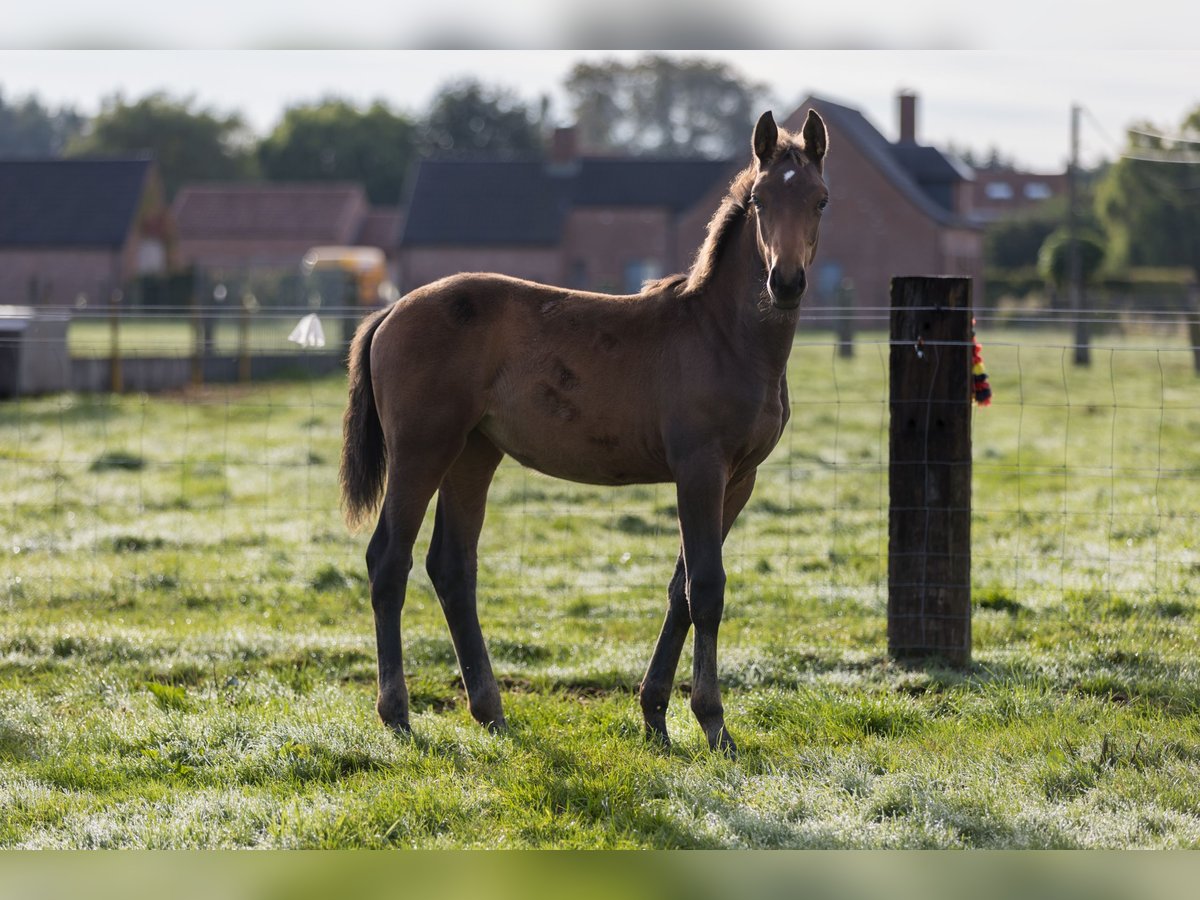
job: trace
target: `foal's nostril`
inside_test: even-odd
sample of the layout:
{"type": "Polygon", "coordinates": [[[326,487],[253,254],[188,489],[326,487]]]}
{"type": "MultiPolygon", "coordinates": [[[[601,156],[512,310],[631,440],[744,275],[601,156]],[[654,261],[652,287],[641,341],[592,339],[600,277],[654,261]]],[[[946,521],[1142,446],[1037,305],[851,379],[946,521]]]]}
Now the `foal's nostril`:
{"type": "Polygon", "coordinates": [[[780,270],[776,268],[772,270],[770,278],[770,286],[774,292],[789,295],[802,294],[806,287],[806,275],[803,269],[797,270],[790,278],[786,279],[780,274],[780,270]]]}
{"type": "Polygon", "coordinates": [[[768,277],[768,288],[775,305],[782,308],[794,308],[798,303],[806,288],[806,275],[804,269],[797,269],[789,278],[785,278],[778,267],[773,267],[770,271],[768,277]]]}

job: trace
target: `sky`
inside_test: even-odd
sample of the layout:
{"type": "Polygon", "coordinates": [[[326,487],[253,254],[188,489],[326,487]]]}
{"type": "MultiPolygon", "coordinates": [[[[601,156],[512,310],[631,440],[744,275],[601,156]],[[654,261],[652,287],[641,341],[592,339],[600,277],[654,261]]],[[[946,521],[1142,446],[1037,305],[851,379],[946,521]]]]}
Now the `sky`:
{"type": "MultiPolygon", "coordinates": [[[[927,47],[902,49],[828,50],[821,49],[714,51],[675,53],[724,59],[748,77],[768,84],[777,113],[786,117],[809,92],[858,107],[887,137],[896,137],[895,94],[902,88],[919,93],[918,138],[925,143],[984,151],[993,147],[1034,171],[1061,171],[1069,155],[1069,111],[1073,102],[1084,106],[1081,155],[1087,165],[1120,153],[1125,128],[1141,119],[1172,130],[1200,101],[1200,50],[1190,49],[954,49],[927,47]]],[[[447,80],[468,75],[511,88],[531,100],[548,93],[560,124],[571,118],[560,86],[575,61],[637,56],[637,51],[491,50],[442,51],[370,49],[284,50],[261,46],[238,50],[205,48],[203,32],[192,43],[170,40],[160,31],[155,49],[55,50],[53,41],[42,40],[43,46],[11,46],[17,42],[0,40],[0,88],[9,99],[34,93],[51,106],[66,104],[92,114],[105,96],[120,92],[129,100],[156,90],[193,97],[219,111],[240,111],[258,134],[269,131],[287,105],[334,95],[365,103],[380,98],[401,109],[418,112],[447,80]]]]}

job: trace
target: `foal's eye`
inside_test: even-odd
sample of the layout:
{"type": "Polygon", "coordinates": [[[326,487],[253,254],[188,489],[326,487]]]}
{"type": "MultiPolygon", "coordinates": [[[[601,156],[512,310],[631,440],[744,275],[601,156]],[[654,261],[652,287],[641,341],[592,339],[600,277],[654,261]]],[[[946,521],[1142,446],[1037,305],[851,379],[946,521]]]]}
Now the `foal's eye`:
{"type": "Polygon", "coordinates": [[[750,204],[756,209],[762,210],[763,206],[763,202],[761,198],[756,194],[752,194],[749,199],[750,204]]]}
{"type": "Polygon", "coordinates": [[[828,197],[821,200],[818,204],[818,209],[823,212],[827,207],[829,203],[828,197]]]}

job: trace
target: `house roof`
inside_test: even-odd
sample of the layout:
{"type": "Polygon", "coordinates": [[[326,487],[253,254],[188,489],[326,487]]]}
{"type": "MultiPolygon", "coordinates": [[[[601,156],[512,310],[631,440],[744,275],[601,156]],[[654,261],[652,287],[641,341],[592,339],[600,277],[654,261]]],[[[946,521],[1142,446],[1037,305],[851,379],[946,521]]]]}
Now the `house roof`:
{"type": "Polygon", "coordinates": [[[935,148],[912,143],[891,143],[856,109],[813,95],[799,108],[815,107],[829,125],[850,140],[903,195],[927,216],[942,225],[954,227],[974,227],[971,222],[954,212],[946,203],[949,198],[948,186],[958,181],[971,179],[970,171],[960,163],[935,148]]]}
{"type": "Polygon", "coordinates": [[[417,170],[401,239],[403,245],[438,244],[475,245],[555,245],[560,242],[567,216],[572,207],[665,208],[677,213],[687,210],[730,172],[731,162],[706,160],[581,158],[565,165],[533,161],[472,160],[423,160],[417,170]]]}
{"type": "Polygon", "coordinates": [[[401,244],[519,244],[552,245],[558,243],[566,213],[566,200],[558,182],[550,176],[543,162],[486,160],[426,160],[421,161],[417,169],[401,240],[401,244]]]}
{"type": "Polygon", "coordinates": [[[43,247],[92,247],[117,248],[123,246],[136,222],[148,175],[153,165],[149,158],[124,159],[0,160],[0,246],[43,247]]]}
{"type": "Polygon", "coordinates": [[[934,147],[908,142],[892,143],[892,153],[900,163],[919,184],[932,183],[949,183],[974,180],[974,173],[972,169],[953,156],[946,154],[934,147]]]}
{"type": "Polygon", "coordinates": [[[349,244],[356,239],[366,207],[365,192],[360,184],[326,182],[322,183],[205,183],[186,185],[178,193],[171,208],[180,240],[255,238],[304,241],[314,244],[349,244]]]}
{"type": "Polygon", "coordinates": [[[718,181],[730,173],[730,160],[641,158],[582,158],[572,184],[573,202],[580,206],[625,207],[664,207],[678,213],[688,209],[718,181]]]}
{"type": "Polygon", "coordinates": [[[404,215],[398,206],[387,206],[385,207],[372,207],[363,219],[356,241],[358,245],[377,247],[389,252],[398,245],[404,215]]]}

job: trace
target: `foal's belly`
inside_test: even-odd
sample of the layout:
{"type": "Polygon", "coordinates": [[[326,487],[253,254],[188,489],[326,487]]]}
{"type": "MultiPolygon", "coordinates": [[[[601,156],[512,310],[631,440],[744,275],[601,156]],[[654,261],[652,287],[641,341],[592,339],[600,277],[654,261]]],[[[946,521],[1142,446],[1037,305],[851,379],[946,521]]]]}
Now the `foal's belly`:
{"type": "Polygon", "coordinates": [[[577,411],[572,417],[565,409],[556,421],[541,421],[537,418],[506,415],[500,410],[486,415],[478,427],[498,448],[525,466],[555,477],[588,484],[611,485],[668,482],[674,479],[666,463],[660,440],[637,429],[614,427],[615,423],[577,411]]]}

